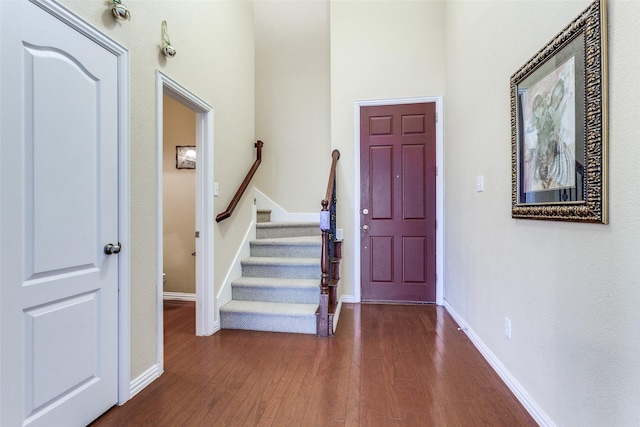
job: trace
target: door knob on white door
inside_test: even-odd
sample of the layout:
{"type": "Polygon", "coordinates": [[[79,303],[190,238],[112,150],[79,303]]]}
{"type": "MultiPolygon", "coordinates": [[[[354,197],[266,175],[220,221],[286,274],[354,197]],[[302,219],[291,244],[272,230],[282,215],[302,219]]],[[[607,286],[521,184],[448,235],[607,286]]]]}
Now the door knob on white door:
{"type": "Polygon", "coordinates": [[[104,253],[108,255],[115,254],[119,253],[121,250],[121,246],[119,243],[115,245],[110,243],[104,246],[104,253]]]}

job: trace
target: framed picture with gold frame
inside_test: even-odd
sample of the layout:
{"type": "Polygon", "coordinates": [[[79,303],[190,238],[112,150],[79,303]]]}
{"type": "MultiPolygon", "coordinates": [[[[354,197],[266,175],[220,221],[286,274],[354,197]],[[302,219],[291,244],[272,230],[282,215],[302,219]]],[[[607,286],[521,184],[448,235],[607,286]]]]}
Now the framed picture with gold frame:
{"type": "Polygon", "coordinates": [[[520,218],[607,223],[607,79],[606,0],[598,0],[593,3],[512,76],[510,82],[511,104],[512,196],[512,218],[520,218]]]}

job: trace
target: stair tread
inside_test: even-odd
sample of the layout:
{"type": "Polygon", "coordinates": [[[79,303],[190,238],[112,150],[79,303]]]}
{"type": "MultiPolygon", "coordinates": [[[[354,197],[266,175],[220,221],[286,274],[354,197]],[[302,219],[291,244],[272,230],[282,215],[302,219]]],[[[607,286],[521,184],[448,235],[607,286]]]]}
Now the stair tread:
{"type": "Polygon", "coordinates": [[[233,281],[232,286],[258,286],[273,287],[310,288],[314,287],[319,288],[319,280],[315,279],[282,278],[256,277],[247,277],[243,276],[233,281]]]}
{"type": "Polygon", "coordinates": [[[289,303],[255,301],[232,300],[220,308],[220,312],[231,313],[247,313],[269,315],[300,316],[305,316],[310,315],[314,316],[319,304],[289,303]]]}
{"type": "Polygon", "coordinates": [[[291,227],[293,228],[298,227],[313,227],[317,226],[319,229],[319,222],[259,222],[261,223],[256,223],[256,227],[261,228],[270,228],[291,227]]]}

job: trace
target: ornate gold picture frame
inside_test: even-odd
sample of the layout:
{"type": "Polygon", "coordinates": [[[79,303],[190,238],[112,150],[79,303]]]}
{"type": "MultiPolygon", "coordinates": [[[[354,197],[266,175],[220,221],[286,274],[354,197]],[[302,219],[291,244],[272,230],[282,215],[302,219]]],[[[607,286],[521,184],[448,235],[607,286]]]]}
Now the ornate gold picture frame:
{"type": "Polygon", "coordinates": [[[511,77],[512,201],[512,218],[520,218],[607,223],[607,83],[606,0],[597,0],[592,4],[511,77]]]}

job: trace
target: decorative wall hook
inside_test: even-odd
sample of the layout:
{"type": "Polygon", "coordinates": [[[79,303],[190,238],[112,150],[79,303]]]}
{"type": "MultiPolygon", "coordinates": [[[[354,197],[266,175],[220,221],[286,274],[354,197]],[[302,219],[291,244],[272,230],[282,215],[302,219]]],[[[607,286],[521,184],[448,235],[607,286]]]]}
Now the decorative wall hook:
{"type": "Polygon", "coordinates": [[[163,43],[162,50],[163,54],[167,57],[174,57],[177,53],[174,47],[171,45],[168,32],[166,20],[162,20],[162,31],[163,43]]]}
{"type": "Polygon", "coordinates": [[[123,4],[121,0],[111,0],[111,10],[114,17],[119,19],[123,19],[129,20],[131,19],[131,15],[127,7],[123,4]]]}

